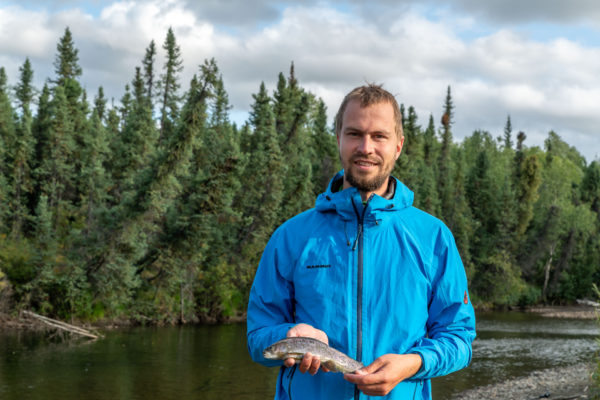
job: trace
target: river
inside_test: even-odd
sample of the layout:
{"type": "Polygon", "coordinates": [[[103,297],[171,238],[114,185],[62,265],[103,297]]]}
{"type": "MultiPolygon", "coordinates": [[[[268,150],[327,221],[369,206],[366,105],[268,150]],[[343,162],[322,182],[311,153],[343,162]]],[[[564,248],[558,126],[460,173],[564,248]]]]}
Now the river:
{"type": "MultiPolygon", "coordinates": [[[[218,399],[268,399],[273,397],[277,370],[252,363],[246,349],[244,323],[229,325],[123,329],[107,332],[105,338],[94,342],[76,341],[64,341],[37,333],[15,332],[0,332],[0,399],[7,400],[43,399],[48,400],[178,399],[182,400],[195,399],[209,400],[218,399]]],[[[567,365],[592,360],[597,349],[598,325],[592,320],[558,319],[545,318],[532,314],[510,312],[479,314],[477,322],[478,336],[473,345],[474,353],[473,362],[469,368],[450,375],[432,380],[435,400],[447,399],[463,390],[526,375],[534,370],[567,365]]]]}

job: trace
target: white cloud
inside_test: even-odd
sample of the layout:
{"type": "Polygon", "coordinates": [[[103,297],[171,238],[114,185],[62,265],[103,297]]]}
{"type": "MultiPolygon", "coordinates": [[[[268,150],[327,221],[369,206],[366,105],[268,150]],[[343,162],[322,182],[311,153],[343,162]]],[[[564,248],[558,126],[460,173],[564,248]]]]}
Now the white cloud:
{"type": "MultiPolygon", "coordinates": [[[[203,60],[214,56],[222,72],[236,119],[244,117],[262,80],[273,91],[280,71],[287,75],[292,60],[301,85],[325,99],[331,119],[346,91],[366,81],[383,83],[403,104],[414,105],[423,126],[431,113],[439,121],[447,86],[451,85],[456,107],[455,138],[460,139],[476,129],[486,129],[499,136],[509,113],[516,130],[526,130],[529,144],[541,144],[548,130],[554,129],[591,159],[600,151],[594,140],[600,119],[595,109],[600,102],[600,48],[587,46],[567,38],[558,31],[554,40],[538,41],[526,32],[508,26],[466,39],[460,33],[477,25],[479,16],[508,7],[496,2],[478,2],[471,14],[455,15],[450,7],[432,17],[417,7],[409,7],[411,1],[397,2],[378,1],[378,11],[390,11],[379,19],[363,12],[360,3],[345,9],[314,1],[292,6],[266,0],[252,9],[244,2],[237,2],[236,15],[230,15],[232,4],[225,5],[212,1],[192,4],[183,0],[114,1],[93,15],[76,7],[55,11],[34,11],[16,7],[0,7],[0,59],[14,83],[18,69],[27,56],[32,57],[37,85],[52,74],[56,45],[66,26],[70,26],[84,72],[82,79],[91,96],[101,84],[109,97],[121,98],[125,84],[131,81],[135,66],[139,66],[150,41],[155,40],[158,52],[156,74],[162,73],[163,43],[168,28],[173,27],[185,64],[180,84],[185,88],[203,60]],[[248,17],[243,31],[226,25],[241,19],[246,12],[248,17]]],[[[462,8],[472,4],[466,0],[455,0],[452,7],[462,8]]],[[[600,8],[585,2],[589,15],[600,8]]],[[[553,15],[559,16],[558,5],[553,3],[553,15]]]]}

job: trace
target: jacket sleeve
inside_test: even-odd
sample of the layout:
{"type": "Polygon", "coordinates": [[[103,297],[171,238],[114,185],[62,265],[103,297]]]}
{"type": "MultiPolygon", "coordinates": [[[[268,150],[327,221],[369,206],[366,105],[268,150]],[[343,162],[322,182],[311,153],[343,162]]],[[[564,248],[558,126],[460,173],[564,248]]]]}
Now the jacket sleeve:
{"type": "Polygon", "coordinates": [[[262,351],[271,344],[286,337],[287,331],[294,326],[293,297],[293,283],[287,279],[281,269],[288,266],[282,263],[288,264],[292,262],[288,257],[283,257],[284,247],[280,241],[280,232],[276,231],[270,240],[265,249],[258,267],[250,293],[247,314],[247,343],[250,355],[254,361],[267,366],[273,366],[282,365],[282,361],[276,360],[268,360],[263,357],[262,351]]]}
{"type": "Polygon", "coordinates": [[[410,352],[419,354],[423,362],[421,369],[410,379],[428,379],[438,376],[442,376],[466,367],[470,363],[472,356],[472,349],[471,344],[475,337],[475,317],[473,308],[468,295],[466,274],[453,238],[448,229],[444,227],[441,231],[435,244],[434,257],[434,269],[435,273],[432,285],[430,303],[428,309],[427,336],[419,341],[410,352]]]}

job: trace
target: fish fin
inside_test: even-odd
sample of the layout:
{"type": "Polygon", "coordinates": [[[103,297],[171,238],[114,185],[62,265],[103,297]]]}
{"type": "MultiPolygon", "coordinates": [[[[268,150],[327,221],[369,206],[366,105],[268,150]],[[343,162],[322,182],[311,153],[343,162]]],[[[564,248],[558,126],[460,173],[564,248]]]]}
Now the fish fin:
{"type": "Polygon", "coordinates": [[[331,360],[326,360],[328,361],[322,361],[321,364],[327,368],[330,372],[339,372],[339,370],[337,367],[336,363],[331,360]]]}

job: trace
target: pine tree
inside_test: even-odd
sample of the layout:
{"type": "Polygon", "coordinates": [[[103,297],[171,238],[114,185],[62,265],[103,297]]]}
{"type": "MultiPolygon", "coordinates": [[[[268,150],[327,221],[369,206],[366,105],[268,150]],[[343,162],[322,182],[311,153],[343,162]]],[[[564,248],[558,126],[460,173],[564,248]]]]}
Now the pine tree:
{"type": "Polygon", "coordinates": [[[179,108],[179,103],[180,99],[178,93],[180,87],[178,74],[183,70],[183,61],[181,58],[181,52],[180,48],[177,44],[172,28],[169,28],[163,47],[166,52],[166,61],[163,67],[164,73],[160,76],[159,87],[161,96],[160,105],[160,141],[163,144],[169,141],[169,137],[173,134],[179,108]]]}
{"type": "Polygon", "coordinates": [[[249,222],[240,232],[237,251],[249,265],[256,266],[261,253],[268,239],[280,220],[278,211],[282,203],[284,186],[284,160],[280,149],[271,102],[264,83],[261,83],[259,92],[253,95],[254,101],[250,115],[250,123],[254,129],[248,141],[250,151],[247,155],[248,163],[241,180],[244,186],[236,202],[243,215],[249,222]]]}
{"type": "Polygon", "coordinates": [[[419,150],[422,146],[420,142],[421,137],[420,133],[421,127],[417,124],[418,118],[415,110],[413,106],[409,106],[408,110],[408,114],[406,120],[403,120],[403,130],[405,138],[403,149],[403,154],[408,156],[412,159],[413,154],[420,157],[419,150]]]}
{"type": "Polygon", "coordinates": [[[433,166],[434,164],[435,155],[437,150],[437,143],[435,137],[435,126],[433,118],[433,115],[430,115],[428,125],[424,133],[423,148],[423,158],[425,162],[428,166],[433,166]]]}
{"type": "Polygon", "coordinates": [[[507,149],[512,149],[513,144],[512,141],[512,125],[510,115],[509,116],[508,114],[506,123],[504,129],[504,148],[507,149]]]}
{"type": "Polygon", "coordinates": [[[132,97],[129,84],[125,84],[125,92],[120,101],[121,105],[119,109],[120,114],[119,117],[122,125],[121,128],[123,128],[123,126],[126,122],[131,111],[132,105],[132,97]]]}
{"type": "Polygon", "coordinates": [[[325,191],[329,182],[337,171],[341,168],[337,149],[337,145],[335,136],[327,123],[327,111],[326,106],[323,100],[319,99],[311,119],[312,123],[312,141],[314,145],[315,154],[313,158],[313,164],[312,166],[314,187],[313,194],[314,197],[325,191]]]}
{"type": "Polygon", "coordinates": [[[437,143],[435,137],[435,127],[432,114],[430,115],[427,129],[423,132],[422,149],[423,157],[416,160],[414,164],[415,176],[412,183],[415,190],[415,206],[422,209],[427,212],[438,217],[441,217],[440,199],[438,194],[437,177],[437,163],[435,163],[437,148],[437,143]]]}
{"type": "Polygon", "coordinates": [[[150,105],[150,108],[153,108],[153,100],[155,93],[155,59],[157,54],[154,40],[152,40],[146,50],[144,58],[142,62],[143,68],[143,72],[145,87],[145,95],[150,105]]]}
{"type": "Polygon", "coordinates": [[[596,160],[588,165],[586,169],[582,180],[581,189],[582,194],[581,195],[582,201],[588,203],[593,211],[597,214],[599,223],[600,221],[600,162],[596,160]]]}
{"type": "Polygon", "coordinates": [[[72,210],[71,205],[74,200],[75,192],[75,173],[73,161],[73,156],[75,149],[73,123],[70,117],[68,101],[62,86],[57,86],[55,90],[50,109],[51,119],[48,134],[48,148],[41,153],[47,154],[39,168],[38,175],[41,182],[41,192],[48,196],[49,208],[54,218],[53,223],[54,229],[60,226],[64,229],[68,228],[66,224],[72,210]]]}
{"type": "Polygon", "coordinates": [[[277,134],[279,139],[279,146],[286,163],[282,208],[280,215],[281,222],[296,214],[310,207],[314,201],[313,193],[312,154],[312,138],[307,126],[308,116],[313,98],[300,87],[296,78],[293,62],[290,68],[290,75],[286,81],[280,73],[277,90],[274,95],[274,103],[273,107],[277,134]]]}
{"type": "Polygon", "coordinates": [[[106,109],[107,101],[105,97],[104,96],[104,91],[102,86],[98,88],[98,93],[94,100],[94,108],[93,112],[95,113],[98,118],[100,122],[104,122],[106,117],[106,109]]]}
{"type": "Polygon", "coordinates": [[[55,72],[57,77],[54,83],[64,88],[66,98],[71,107],[75,107],[82,93],[82,89],[77,79],[82,75],[82,70],[78,63],[79,61],[78,51],[75,46],[70,29],[67,27],[57,46],[57,54],[54,62],[55,72]]]}
{"type": "Polygon", "coordinates": [[[472,217],[471,210],[468,203],[465,185],[466,178],[464,172],[465,167],[464,155],[464,151],[458,150],[456,157],[456,167],[454,172],[452,189],[453,188],[452,198],[453,206],[448,221],[448,226],[453,233],[462,260],[470,276],[473,271],[473,267],[471,257],[471,243],[475,229],[476,224],[472,217]]]}
{"type": "Polygon", "coordinates": [[[149,165],[150,160],[156,154],[156,144],[158,137],[158,132],[154,123],[151,106],[147,99],[143,79],[140,68],[138,66],[132,83],[133,93],[127,100],[127,113],[123,114],[124,120],[121,134],[114,138],[112,145],[113,151],[114,174],[117,196],[120,197],[124,192],[133,188],[134,180],[138,173],[149,165]]]}
{"type": "Polygon", "coordinates": [[[20,111],[20,116],[17,125],[17,130],[15,139],[10,148],[12,165],[11,167],[12,185],[12,199],[11,203],[12,223],[12,234],[15,236],[20,236],[23,229],[23,224],[29,219],[28,204],[29,194],[33,189],[32,175],[33,159],[35,152],[35,146],[32,128],[32,115],[30,107],[34,96],[34,89],[32,85],[33,73],[29,59],[28,58],[20,69],[20,80],[15,89],[15,94],[20,111]]]}
{"type": "Polygon", "coordinates": [[[4,67],[0,67],[0,225],[0,233],[6,233],[9,219],[9,209],[8,205],[11,194],[9,188],[8,177],[10,173],[10,155],[6,153],[6,148],[12,145],[15,140],[15,125],[14,112],[11,105],[8,93],[7,78],[4,67]]]}
{"type": "Polygon", "coordinates": [[[401,107],[401,112],[403,116],[403,123],[404,141],[401,155],[397,161],[392,174],[401,180],[401,181],[414,191],[419,191],[418,185],[422,183],[422,172],[419,163],[423,157],[423,148],[422,141],[424,136],[421,132],[421,128],[417,123],[418,118],[413,106],[409,106],[408,111],[408,115],[406,115],[403,104],[401,107]]]}
{"type": "Polygon", "coordinates": [[[187,269],[180,269],[180,294],[193,293],[196,301],[188,294],[188,302],[200,306],[199,313],[202,319],[210,318],[218,320],[224,316],[231,316],[234,310],[241,311],[244,306],[243,298],[240,294],[247,290],[251,275],[237,257],[231,250],[237,246],[236,235],[241,216],[233,207],[234,197],[239,193],[242,156],[237,138],[226,113],[230,107],[222,79],[219,75],[214,59],[207,62],[202,68],[201,81],[214,80],[214,94],[209,105],[210,120],[199,131],[201,141],[193,156],[189,178],[182,183],[187,189],[178,203],[179,214],[177,248],[187,248],[180,253],[183,261],[180,265],[188,265],[187,269]],[[198,266],[201,278],[195,286],[187,277],[198,275],[198,266]]]}
{"type": "Polygon", "coordinates": [[[454,115],[453,111],[454,107],[452,99],[450,86],[448,86],[447,93],[444,105],[444,113],[441,120],[442,125],[441,138],[441,146],[438,164],[438,169],[439,173],[438,180],[438,191],[440,198],[442,216],[445,221],[453,211],[451,211],[452,205],[452,184],[451,173],[452,167],[451,154],[452,138],[451,127],[454,115]]]}

